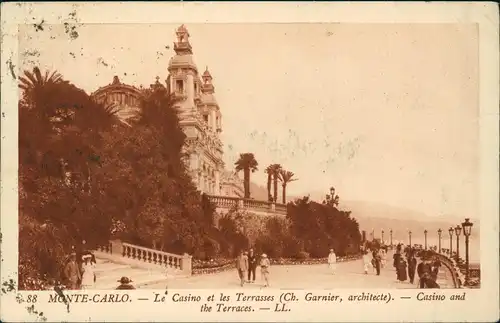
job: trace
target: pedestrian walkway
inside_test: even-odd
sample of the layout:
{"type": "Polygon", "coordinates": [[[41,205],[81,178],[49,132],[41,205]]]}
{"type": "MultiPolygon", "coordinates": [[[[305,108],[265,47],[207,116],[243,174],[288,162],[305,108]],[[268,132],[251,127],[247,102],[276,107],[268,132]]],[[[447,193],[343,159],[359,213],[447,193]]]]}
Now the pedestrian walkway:
{"type": "MultiPolygon", "coordinates": [[[[386,267],[381,269],[381,273],[378,277],[372,268],[367,275],[363,273],[363,260],[359,260],[337,263],[334,275],[329,269],[327,264],[313,265],[298,265],[270,266],[270,278],[271,288],[290,289],[334,289],[338,288],[407,289],[418,288],[418,277],[412,285],[408,280],[404,282],[397,281],[395,269],[392,265],[392,255],[388,254],[386,267]]],[[[219,273],[182,277],[173,275],[167,280],[166,273],[159,270],[144,269],[125,264],[118,264],[108,260],[98,259],[96,289],[114,289],[118,285],[118,281],[123,275],[133,280],[133,285],[139,289],[163,289],[167,286],[173,289],[220,289],[241,288],[237,272],[233,269],[219,273]]],[[[454,288],[448,268],[442,266],[438,275],[438,284],[443,288],[454,288]]],[[[257,268],[256,282],[247,284],[243,288],[249,289],[256,288],[265,288],[260,273],[260,268],[257,268]]]]}
{"type": "MultiPolygon", "coordinates": [[[[270,271],[270,278],[271,288],[290,289],[322,289],[345,288],[376,288],[381,289],[386,288],[405,289],[418,287],[416,283],[412,285],[408,282],[398,282],[396,279],[396,272],[392,266],[381,269],[381,275],[377,276],[374,270],[367,274],[363,273],[363,264],[361,260],[337,263],[337,270],[333,275],[327,265],[309,265],[271,266],[270,271]]],[[[240,288],[238,275],[235,269],[219,273],[181,278],[173,280],[168,284],[169,288],[178,289],[209,289],[240,288]]],[[[252,284],[245,284],[244,288],[263,288],[264,283],[258,268],[256,283],[252,284]]],[[[162,289],[167,285],[163,283],[155,283],[139,286],[137,288],[162,289]]]]}

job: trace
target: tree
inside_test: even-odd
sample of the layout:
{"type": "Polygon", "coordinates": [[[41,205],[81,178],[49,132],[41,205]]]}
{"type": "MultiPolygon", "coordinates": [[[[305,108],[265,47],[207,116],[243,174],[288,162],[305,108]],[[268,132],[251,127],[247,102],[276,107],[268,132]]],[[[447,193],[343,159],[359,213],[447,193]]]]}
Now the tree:
{"type": "Polygon", "coordinates": [[[244,174],[244,198],[250,198],[250,173],[256,172],[258,164],[253,153],[243,153],[235,163],[235,168],[237,172],[243,170],[244,174]]]}
{"type": "Polygon", "coordinates": [[[272,202],[273,201],[273,197],[271,193],[272,180],[273,172],[271,165],[269,165],[265,170],[266,175],[267,173],[267,185],[268,201],[272,202]]]}
{"type": "Polygon", "coordinates": [[[19,77],[19,88],[23,90],[25,95],[28,96],[34,97],[36,91],[41,90],[46,86],[50,84],[56,84],[60,83],[67,82],[63,80],[62,75],[55,71],[49,73],[48,69],[43,77],[39,67],[34,67],[32,72],[25,70],[22,76],[19,77]]]}
{"type": "Polygon", "coordinates": [[[282,167],[280,164],[273,164],[269,166],[269,167],[273,177],[273,200],[275,204],[277,202],[278,194],[278,182],[280,174],[282,167]]]}
{"type": "Polygon", "coordinates": [[[109,238],[111,222],[108,213],[103,213],[99,206],[105,194],[96,183],[92,175],[95,169],[100,167],[97,157],[103,144],[103,133],[109,130],[116,120],[112,112],[94,101],[82,90],[66,81],[56,72],[45,72],[44,76],[38,68],[34,68],[33,72],[25,71],[19,80],[22,93],[19,103],[19,184],[20,188],[19,203],[19,237],[21,242],[19,248],[20,259],[19,284],[25,288],[35,288],[36,281],[50,277],[58,279],[60,265],[72,246],[84,239],[94,244],[109,238]]]}
{"type": "Polygon", "coordinates": [[[291,224],[291,234],[298,239],[303,246],[303,251],[307,252],[313,257],[324,257],[330,248],[334,248],[336,254],[341,256],[357,252],[361,243],[361,235],[359,231],[359,225],[355,219],[351,217],[351,212],[338,210],[333,204],[320,204],[309,200],[308,196],[288,204],[287,209],[287,217],[291,224]]]}
{"type": "Polygon", "coordinates": [[[284,170],[285,169],[281,169],[279,175],[282,182],[282,200],[283,204],[286,204],[286,188],[289,182],[296,181],[297,179],[292,177],[295,175],[293,172],[284,170]]]}

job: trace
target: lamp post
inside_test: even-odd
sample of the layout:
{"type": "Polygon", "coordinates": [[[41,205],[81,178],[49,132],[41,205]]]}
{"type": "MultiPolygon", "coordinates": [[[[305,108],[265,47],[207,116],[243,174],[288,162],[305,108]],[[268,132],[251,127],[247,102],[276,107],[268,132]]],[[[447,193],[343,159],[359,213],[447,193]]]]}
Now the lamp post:
{"type": "Polygon", "coordinates": [[[392,249],[393,243],[393,239],[392,241],[393,235],[393,231],[391,228],[390,233],[390,244],[392,249]]]}
{"type": "Polygon", "coordinates": [[[438,248],[438,253],[442,254],[441,253],[441,242],[442,230],[440,229],[438,229],[438,246],[439,250],[438,248]]]}
{"type": "Polygon", "coordinates": [[[427,249],[427,235],[428,231],[426,230],[424,230],[424,245],[426,251],[427,249]]]}
{"type": "Polygon", "coordinates": [[[412,234],[411,229],[408,233],[409,237],[409,244],[410,248],[412,245],[411,240],[411,236],[412,234]]]}
{"type": "Polygon", "coordinates": [[[473,225],[469,220],[469,218],[466,218],[464,222],[462,224],[463,231],[465,238],[465,243],[466,253],[465,258],[466,256],[465,262],[466,260],[466,273],[465,282],[468,286],[469,280],[469,239],[471,232],[472,227],[473,225]]]}
{"type": "Polygon", "coordinates": [[[452,257],[453,247],[453,243],[452,245],[453,239],[453,234],[454,230],[451,226],[448,231],[449,232],[450,242],[450,251],[449,249],[450,254],[450,258],[452,257]]]}
{"type": "Polygon", "coordinates": [[[457,238],[456,241],[456,258],[458,264],[459,256],[459,240],[460,234],[462,230],[461,226],[457,225],[455,228],[455,233],[457,238]]]}
{"type": "Polygon", "coordinates": [[[385,245],[384,240],[384,230],[382,230],[381,233],[381,242],[384,246],[385,245]]]}

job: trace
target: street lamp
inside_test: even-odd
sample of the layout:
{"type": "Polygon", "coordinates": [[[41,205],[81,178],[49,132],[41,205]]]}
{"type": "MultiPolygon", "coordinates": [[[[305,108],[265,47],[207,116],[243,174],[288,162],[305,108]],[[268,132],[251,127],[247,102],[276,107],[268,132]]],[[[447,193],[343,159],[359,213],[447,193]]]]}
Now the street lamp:
{"type": "Polygon", "coordinates": [[[410,249],[412,245],[411,240],[411,233],[412,235],[411,229],[408,233],[409,237],[409,243],[410,249]]]}
{"type": "Polygon", "coordinates": [[[438,253],[442,254],[441,253],[441,242],[442,230],[440,229],[438,229],[438,246],[439,250],[438,248],[438,253]]]}
{"type": "Polygon", "coordinates": [[[469,218],[466,218],[464,223],[463,221],[462,225],[463,231],[465,238],[466,258],[465,260],[466,262],[466,273],[465,282],[468,286],[469,280],[469,237],[471,234],[471,230],[473,225],[469,220],[469,218]]]}
{"type": "Polygon", "coordinates": [[[393,235],[393,231],[391,228],[390,233],[390,244],[392,249],[393,243],[393,239],[392,241],[393,235]]]}
{"type": "Polygon", "coordinates": [[[450,258],[452,257],[453,247],[452,249],[453,245],[452,243],[453,239],[453,236],[454,230],[451,226],[448,231],[449,232],[450,242],[450,251],[449,249],[450,254],[450,258]]]}
{"type": "Polygon", "coordinates": [[[382,244],[384,244],[385,246],[384,241],[384,230],[382,230],[381,233],[381,240],[382,244]]]}
{"type": "Polygon", "coordinates": [[[428,231],[426,230],[424,230],[424,242],[425,250],[427,250],[427,235],[428,231]]]}
{"type": "Polygon", "coordinates": [[[457,238],[456,243],[456,252],[457,256],[456,257],[458,263],[459,257],[459,240],[460,234],[462,230],[461,226],[457,225],[455,228],[455,233],[457,238]]]}

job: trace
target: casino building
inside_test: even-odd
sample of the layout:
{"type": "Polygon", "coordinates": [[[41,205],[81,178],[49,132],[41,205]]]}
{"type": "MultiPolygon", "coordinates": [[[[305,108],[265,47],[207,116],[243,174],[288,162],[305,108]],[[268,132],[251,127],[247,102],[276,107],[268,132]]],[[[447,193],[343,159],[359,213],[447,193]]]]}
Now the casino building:
{"type": "MultiPolygon", "coordinates": [[[[180,124],[186,135],[185,151],[189,157],[186,161],[192,177],[199,190],[207,194],[237,197],[243,197],[243,185],[242,181],[235,172],[226,169],[223,160],[223,145],[220,138],[222,130],[222,114],[216,99],[212,76],[207,67],[201,74],[193,59],[193,50],[189,40],[190,34],[183,24],[176,31],[176,40],[174,44],[175,55],[171,57],[168,66],[168,73],[166,81],[166,86],[177,99],[176,107],[179,112],[180,124]]],[[[111,84],[101,87],[92,94],[96,101],[112,105],[117,110],[120,120],[130,126],[130,119],[137,114],[142,89],[122,83],[116,75],[111,84]]]]}

